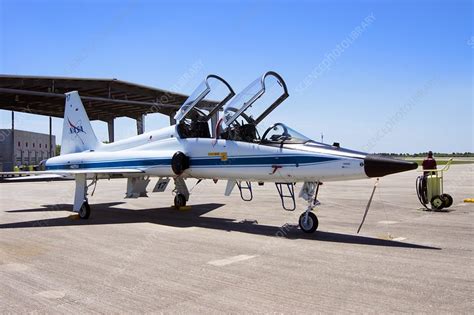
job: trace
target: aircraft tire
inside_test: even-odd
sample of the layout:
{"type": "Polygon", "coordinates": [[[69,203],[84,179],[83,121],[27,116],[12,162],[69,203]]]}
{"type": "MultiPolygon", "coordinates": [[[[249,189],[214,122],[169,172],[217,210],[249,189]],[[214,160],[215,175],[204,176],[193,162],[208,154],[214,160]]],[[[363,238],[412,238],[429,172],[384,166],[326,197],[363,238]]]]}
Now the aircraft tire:
{"type": "Polygon", "coordinates": [[[187,206],[186,205],[186,197],[182,194],[177,194],[174,199],[174,206],[179,209],[181,207],[187,206]]]}
{"type": "Polygon", "coordinates": [[[305,217],[305,213],[302,213],[299,218],[299,226],[302,231],[306,233],[313,233],[317,230],[319,223],[317,216],[312,212],[308,212],[308,219],[306,223],[304,221],[305,217]]]}
{"type": "Polygon", "coordinates": [[[90,216],[91,210],[89,205],[87,201],[85,201],[81,206],[80,210],[79,211],[79,217],[82,219],[88,219],[90,216]]]}

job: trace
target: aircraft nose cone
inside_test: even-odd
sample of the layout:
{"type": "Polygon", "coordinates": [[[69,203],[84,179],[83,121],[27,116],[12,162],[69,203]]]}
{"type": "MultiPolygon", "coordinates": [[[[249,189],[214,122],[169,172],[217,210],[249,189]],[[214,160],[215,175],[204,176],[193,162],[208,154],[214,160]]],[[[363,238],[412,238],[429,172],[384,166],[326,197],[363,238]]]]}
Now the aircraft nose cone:
{"type": "Polygon", "coordinates": [[[372,155],[367,155],[364,159],[364,168],[365,172],[368,177],[381,177],[387,175],[405,171],[417,169],[418,165],[416,162],[411,162],[407,161],[388,158],[372,155]]]}

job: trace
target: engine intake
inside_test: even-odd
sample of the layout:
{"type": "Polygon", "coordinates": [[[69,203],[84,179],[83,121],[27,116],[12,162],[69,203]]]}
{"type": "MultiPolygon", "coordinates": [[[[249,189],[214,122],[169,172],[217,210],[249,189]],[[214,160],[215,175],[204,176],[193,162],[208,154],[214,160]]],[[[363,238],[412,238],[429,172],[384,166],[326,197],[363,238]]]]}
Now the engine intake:
{"type": "Polygon", "coordinates": [[[173,156],[172,158],[171,165],[173,172],[177,175],[181,175],[185,170],[189,168],[189,157],[184,154],[183,152],[177,151],[173,156]]]}

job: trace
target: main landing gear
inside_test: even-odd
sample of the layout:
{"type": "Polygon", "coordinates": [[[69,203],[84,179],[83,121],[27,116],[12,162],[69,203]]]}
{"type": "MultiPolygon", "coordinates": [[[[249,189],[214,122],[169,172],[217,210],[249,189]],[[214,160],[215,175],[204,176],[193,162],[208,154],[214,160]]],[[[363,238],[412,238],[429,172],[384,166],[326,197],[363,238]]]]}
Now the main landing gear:
{"type": "Polygon", "coordinates": [[[87,183],[87,179],[86,174],[77,174],[75,177],[75,193],[74,198],[73,211],[78,213],[79,217],[82,219],[88,219],[91,213],[91,209],[89,205],[87,195],[88,195],[87,191],[90,186],[94,185],[93,194],[95,190],[95,186],[97,182],[97,178],[96,177],[88,187],[87,183]]]}
{"type": "Polygon", "coordinates": [[[176,193],[174,200],[174,204],[175,208],[178,208],[186,206],[186,201],[187,203],[186,197],[182,194],[178,193],[177,195],[176,193]]]}
{"type": "Polygon", "coordinates": [[[299,196],[308,202],[308,206],[305,212],[300,215],[299,220],[299,226],[302,231],[306,233],[313,233],[317,230],[319,223],[317,216],[312,212],[316,206],[320,204],[318,200],[317,201],[317,196],[319,191],[319,187],[321,183],[319,182],[305,182],[299,196]]]}
{"type": "Polygon", "coordinates": [[[78,213],[80,218],[83,219],[87,219],[89,218],[91,213],[91,209],[89,205],[87,200],[85,201],[84,201],[80,208],[78,213]]]}
{"type": "Polygon", "coordinates": [[[174,203],[174,207],[178,209],[182,207],[186,206],[186,203],[189,199],[190,194],[188,189],[184,180],[180,175],[187,169],[189,168],[189,157],[182,152],[178,151],[173,155],[171,166],[173,171],[177,176],[174,180],[175,184],[175,188],[173,192],[175,193],[174,203]]]}
{"type": "Polygon", "coordinates": [[[175,208],[179,209],[180,208],[186,206],[186,203],[189,199],[190,193],[184,180],[182,177],[176,177],[174,180],[175,184],[175,188],[174,190],[175,194],[174,203],[175,208]]]}

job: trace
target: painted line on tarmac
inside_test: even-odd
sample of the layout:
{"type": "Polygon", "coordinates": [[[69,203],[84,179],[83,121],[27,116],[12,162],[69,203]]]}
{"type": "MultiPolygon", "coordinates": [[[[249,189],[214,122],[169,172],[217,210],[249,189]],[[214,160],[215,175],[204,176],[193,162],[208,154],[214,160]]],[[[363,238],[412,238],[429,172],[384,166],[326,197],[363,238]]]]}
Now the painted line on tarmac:
{"type": "Polygon", "coordinates": [[[36,294],[38,296],[40,296],[47,299],[63,299],[61,298],[65,297],[66,293],[62,291],[49,290],[47,291],[43,291],[36,294]]]}
{"type": "Polygon", "coordinates": [[[234,256],[219,260],[213,260],[208,262],[208,264],[215,266],[223,266],[251,259],[257,257],[256,255],[236,255],[238,256],[234,256]]]}
{"type": "Polygon", "coordinates": [[[20,272],[25,271],[29,269],[28,265],[17,263],[7,263],[9,264],[4,264],[0,265],[0,271],[15,272],[20,272]]]}
{"type": "Polygon", "coordinates": [[[376,223],[380,224],[396,224],[399,222],[395,221],[380,221],[376,223]]]}

